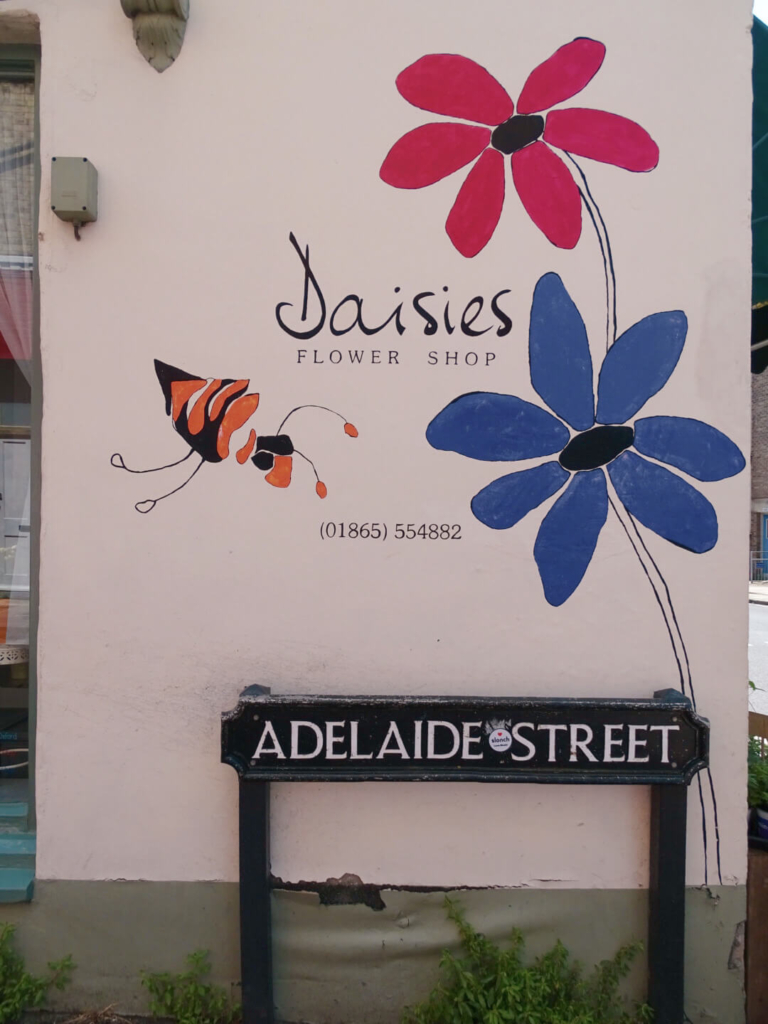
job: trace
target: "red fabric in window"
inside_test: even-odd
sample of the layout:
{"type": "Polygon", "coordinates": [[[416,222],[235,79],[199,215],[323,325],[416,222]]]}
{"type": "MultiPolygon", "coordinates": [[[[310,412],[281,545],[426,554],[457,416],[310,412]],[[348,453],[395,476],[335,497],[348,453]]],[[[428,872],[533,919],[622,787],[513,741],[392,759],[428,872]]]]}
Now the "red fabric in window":
{"type": "Polygon", "coordinates": [[[13,355],[8,347],[7,343],[4,337],[0,331],[0,359],[14,359],[13,355]]]}
{"type": "Polygon", "coordinates": [[[9,352],[7,356],[3,353],[2,357],[28,362],[31,358],[32,314],[32,272],[27,270],[1,270],[0,275],[0,334],[3,338],[3,348],[9,352]]]}

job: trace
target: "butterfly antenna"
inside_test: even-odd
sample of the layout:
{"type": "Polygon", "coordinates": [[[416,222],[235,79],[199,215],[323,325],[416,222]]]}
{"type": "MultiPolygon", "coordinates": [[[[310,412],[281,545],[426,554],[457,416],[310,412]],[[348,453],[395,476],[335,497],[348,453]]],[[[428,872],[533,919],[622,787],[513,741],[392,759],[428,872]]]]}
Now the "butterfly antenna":
{"type": "Polygon", "coordinates": [[[134,469],[127,467],[121,454],[117,452],[111,456],[110,462],[113,467],[121,469],[134,474],[139,474],[155,472],[178,465],[186,461],[193,453],[194,449],[190,448],[190,450],[184,457],[177,461],[163,466],[146,469],[134,469]]]}
{"type": "Polygon", "coordinates": [[[298,455],[306,461],[311,467],[316,478],[316,492],[320,498],[325,498],[327,495],[327,488],[324,482],[320,480],[319,476],[313,461],[307,457],[304,453],[294,448],[294,454],[298,455]]]}
{"type": "Polygon", "coordinates": [[[282,421],[276,432],[279,435],[288,419],[297,412],[306,409],[318,409],[332,414],[340,418],[344,423],[344,429],[348,436],[353,437],[358,437],[358,432],[355,426],[346,420],[346,417],[334,410],[320,405],[309,404],[302,405],[291,410],[282,421]]]}
{"type": "Polygon", "coordinates": [[[160,501],[176,493],[185,487],[197,473],[206,460],[202,458],[192,473],[182,484],[156,499],[149,499],[136,503],[134,507],[139,512],[143,514],[149,513],[156,505],[160,501]]]}

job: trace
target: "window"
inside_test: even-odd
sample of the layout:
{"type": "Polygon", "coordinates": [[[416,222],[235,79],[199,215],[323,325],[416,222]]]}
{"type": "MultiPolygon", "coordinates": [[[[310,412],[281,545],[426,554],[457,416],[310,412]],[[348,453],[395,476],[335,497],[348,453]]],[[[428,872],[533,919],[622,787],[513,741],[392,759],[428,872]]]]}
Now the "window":
{"type": "Polygon", "coordinates": [[[30,561],[33,370],[33,327],[35,304],[36,213],[38,190],[36,127],[36,58],[32,48],[0,48],[0,788],[16,790],[19,799],[26,801],[29,737],[30,561]]]}

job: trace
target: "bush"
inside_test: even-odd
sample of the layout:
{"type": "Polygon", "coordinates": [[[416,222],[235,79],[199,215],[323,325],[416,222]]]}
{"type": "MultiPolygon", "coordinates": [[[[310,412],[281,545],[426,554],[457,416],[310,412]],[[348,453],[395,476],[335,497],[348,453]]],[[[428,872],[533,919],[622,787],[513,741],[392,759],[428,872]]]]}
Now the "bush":
{"type": "Polygon", "coordinates": [[[612,960],[602,961],[586,979],[579,964],[569,962],[569,953],[559,940],[550,951],[527,966],[522,963],[524,941],[520,930],[513,930],[510,948],[502,949],[474,930],[455,903],[446,898],[448,916],[457,925],[465,957],[460,959],[445,951],[440,961],[444,977],[424,1002],[405,1011],[402,1024],[645,1024],[654,1018],[648,1005],[638,1005],[633,1012],[627,1011],[618,994],[618,986],[641,947],[639,943],[621,948],[612,960]]]}
{"type": "Polygon", "coordinates": [[[179,974],[141,972],[142,983],[150,993],[150,1011],[153,1016],[169,1017],[181,1024],[233,1024],[241,1018],[240,1006],[232,1006],[224,987],[201,981],[210,972],[209,951],[199,950],[187,955],[188,970],[179,974]]]}
{"type": "Polygon", "coordinates": [[[761,741],[755,737],[750,737],[748,748],[748,804],[750,808],[763,807],[768,808],[768,758],[762,756],[761,741]]]}
{"type": "Polygon", "coordinates": [[[49,977],[35,977],[26,971],[23,958],[12,947],[15,925],[7,924],[0,924],[0,1024],[17,1020],[24,1010],[41,1006],[45,1001],[51,987],[62,990],[69,984],[75,966],[69,954],[59,961],[48,962],[48,967],[51,973],[49,977]]]}

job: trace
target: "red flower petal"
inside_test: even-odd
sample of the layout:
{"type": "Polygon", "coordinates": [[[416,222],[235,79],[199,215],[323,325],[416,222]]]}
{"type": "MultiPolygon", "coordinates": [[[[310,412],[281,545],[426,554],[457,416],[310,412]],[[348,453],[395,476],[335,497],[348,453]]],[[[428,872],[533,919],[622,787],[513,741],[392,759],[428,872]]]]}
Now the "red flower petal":
{"type": "Polygon", "coordinates": [[[540,112],[575,95],[585,87],[600,68],[605,55],[605,45],[589,38],[578,38],[560,48],[549,58],[533,70],[526,81],[518,101],[518,113],[525,114],[540,112]]]}
{"type": "Polygon", "coordinates": [[[466,57],[450,54],[432,54],[421,58],[401,72],[396,81],[397,89],[407,101],[420,108],[436,113],[495,126],[510,118],[515,110],[513,102],[501,85],[487,70],[466,57]]]}
{"type": "Polygon", "coordinates": [[[490,239],[498,223],[501,214],[505,193],[504,170],[504,160],[501,152],[487,148],[470,172],[460,190],[446,222],[446,231],[457,250],[465,257],[472,258],[483,249],[490,239]]]}
{"type": "Polygon", "coordinates": [[[489,129],[450,123],[431,123],[419,127],[400,138],[390,150],[380,169],[380,177],[387,183],[399,188],[415,189],[430,185],[459,169],[476,158],[489,145],[491,133],[489,129]]]}
{"type": "Polygon", "coordinates": [[[561,248],[570,249],[577,244],[581,231],[581,197],[577,186],[570,172],[563,161],[542,142],[536,142],[512,155],[512,168],[514,184],[526,210],[533,221],[553,244],[561,248]]]}
{"type": "Polygon", "coordinates": [[[636,123],[622,116],[599,110],[584,108],[551,111],[547,116],[543,139],[552,145],[578,155],[638,172],[650,171],[658,165],[659,153],[658,146],[646,131],[636,123]]]}

